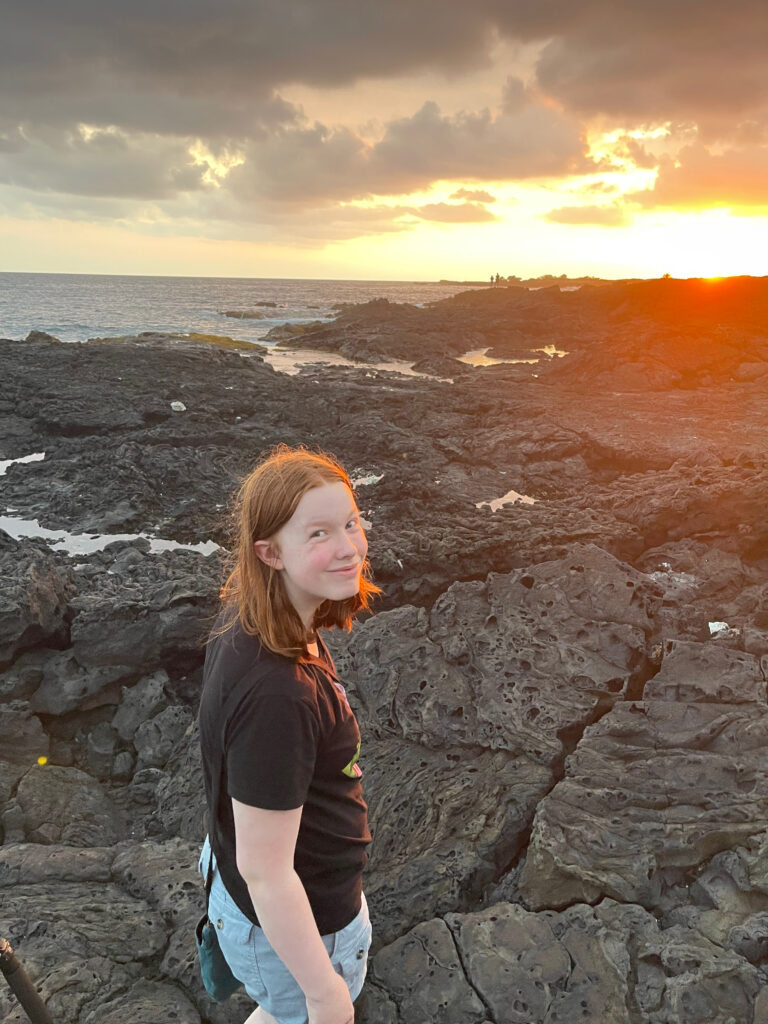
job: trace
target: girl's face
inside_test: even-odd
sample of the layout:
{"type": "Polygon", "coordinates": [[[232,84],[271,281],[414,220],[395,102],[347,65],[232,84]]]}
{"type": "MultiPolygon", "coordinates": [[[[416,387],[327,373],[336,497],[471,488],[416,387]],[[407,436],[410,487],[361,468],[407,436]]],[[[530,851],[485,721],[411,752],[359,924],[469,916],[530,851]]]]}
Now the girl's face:
{"type": "Polygon", "coordinates": [[[304,623],[309,628],[316,610],[324,600],[340,600],[354,596],[359,591],[361,570],[367,551],[367,542],[353,495],[343,481],[316,486],[303,495],[291,519],[268,541],[256,542],[257,555],[281,572],[287,595],[304,623]]]}

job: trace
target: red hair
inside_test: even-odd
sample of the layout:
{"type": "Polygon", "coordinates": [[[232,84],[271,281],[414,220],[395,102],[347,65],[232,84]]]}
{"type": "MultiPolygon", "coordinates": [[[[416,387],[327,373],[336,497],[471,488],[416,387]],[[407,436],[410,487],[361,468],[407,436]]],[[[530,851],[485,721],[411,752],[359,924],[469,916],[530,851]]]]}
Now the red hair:
{"type": "MultiPolygon", "coordinates": [[[[328,483],[343,482],[353,495],[352,484],[344,468],[329,454],[280,444],[242,481],[235,503],[235,566],[221,590],[221,598],[228,613],[219,633],[223,633],[238,621],[246,633],[256,636],[272,651],[295,660],[308,656],[307,644],[311,639],[285,591],[280,572],[264,563],[256,554],[254,543],[260,540],[269,540],[293,515],[303,495],[312,488],[328,483]]],[[[363,564],[359,593],[339,601],[325,600],[314,615],[313,627],[334,627],[350,629],[355,613],[369,608],[371,599],[382,591],[370,580],[370,567],[367,558],[363,564]]]]}

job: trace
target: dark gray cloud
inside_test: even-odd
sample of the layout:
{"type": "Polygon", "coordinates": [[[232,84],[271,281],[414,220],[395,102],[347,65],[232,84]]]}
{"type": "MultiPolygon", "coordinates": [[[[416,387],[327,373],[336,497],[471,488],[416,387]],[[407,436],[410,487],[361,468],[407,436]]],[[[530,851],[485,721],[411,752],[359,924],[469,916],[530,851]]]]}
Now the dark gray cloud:
{"type": "MultiPolygon", "coordinates": [[[[606,4],[605,0],[539,0],[477,0],[472,5],[436,0],[374,0],[217,0],[135,0],[129,5],[92,0],[40,1],[16,5],[4,15],[0,44],[0,92],[4,114],[15,120],[58,117],[60,124],[82,119],[85,108],[94,124],[114,124],[149,131],[176,129],[200,134],[219,128],[244,133],[262,117],[290,117],[275,98],[275,91],[292,83],[319,86],[346,85],[360,79],[438,70],[453,75],[489,63],[497,34],[512,40],[547,43],[537,67],[537,87],[573,111],[655,123],[671,120],[710,121],[724,131],[765,107],[768,91],[765,58],[768,30],[764,0],[735,0],[725,9],[713,0],[645,0],[641,3],[606,4]]],[[[526,102],[522,83],[511,77],[503,99],[510,110],[526,102]]]]}
{"type": "Polygon", "coordinates": [[[259,106],[275,105],[274,89],[292,83],[321,86],[352,84],[356,79],[438,69],[454,74],[486,63],[492,40],[492,19],[484,15],[476,19],[460,5],[434,0],[420,0],[419,4],[346,0],[216,0],[134,0],[129,4],[71,0],[64,4],[44,0],[19,6],[4,16],[0,44],[0,90],[5,115],[11,119],[67,123],[86,119],[95,124],[115,124],[140,130],[182,130],[198,134],[218,130],[213,111],[219,110],[220,129],[246,134],[250,121],[259,119],[259,106]]]}
{"type": "Polygon", "coordinates": [[[156,136],[128,136],[119,132],[97,132],[89,137],[78,132],[47,132],[44,137],[16,138],[13,148],[0,154],[0,183],[40,192],[53,192],[97,198],[153,200],[172,198],[182,192],[201,190],[206,187],[203,176],[208,167],[194,165],[184,144],[175,139],[166,139],[156,136]]]}
{"type": "MultiPolygon", "coordinates": [[[[660,166],[656,188],[639,195],[641,205],[762,204],[768,122],[768,19],[764,0],[733,0],[726,10],[712,0],[649,0],[612,5],[603,0],[478,0],[471,5],[442,0],[245,0],[133,0],[129,5],[92,0],[34,0],[5,12],[0,33],[0,182],[49,206],[59,197],[77,196],[75,209],[130,209],[130,202],[157,202],[166,213],[196,222],[209,214],[217,224],[285,225],[297,217],[328,216],[342,238],[354,219],[373,230],[404,230],[409,214],[344,208],[349,201],[423,190],[444,179],[469,183],[453,196],[466,202],[465,216],[486,201],[482,183],[584,173],[600,169],[588,159],[583,133],[585,118],[623,130],[672,122],[674,143],[654,154],[653,146],[625,136],[622,154],[644,168],[660,166]],[[413,114],[385,122],[379,141],[369,142],[350,125],[311,124],[299,107],[284,98],[292,86],[349,86],[362,79],[405,76],[432,70],[452,76],[491,65],[498,37],[542,46],[533,80],[526,83],[502,66],[494,70],[504,82],[498,109],[446,114],[414,92],[413,114]],[[215,187],[188,153],[197,138],[213,151],[240,152],[244,161],[215,187]],[[668,155],[684,144],[685,131],[699,140],[677,163],[668,155]],[[110,134],[83,135],[78,125],[117,128],[110,134]]],[[[574,206],[550,212],[548,220],[617,224],[627,214],[620,207],[595,206],[579,217],[574,206]]]]}
{"type": "Polygon", "coordinates": [[[768,19],[764,0],[736,0],[725,7],[714,0],[649,0],[611,4],[601,0],[545,0],[539,3],[500,3],[497,10],[501,32],[526,40],[549,40],[537,65],[537,86],[546,94],[555,97],[568,109],[587,115],[603,114],[627,123],[662,123],[666,121],[691,121],[710,126],[713,133],[730,133],[739,122],[767,104],[768,84],[765,56],[768,45],[768,19]]]}
{"type": "Polygon", "coordinates": [[[512,115],[481,112],[444,116],[436,104],[428,101],[410,118],[399,118],[387,124],[381,140],[370,145],[348,128],[320,125],[279,131],[246,147],[244,164],[232,170],[226,186],[237,198],[257,201],[266,199],[306,205],[322,199],[352,200],[374,195],[398,195],[424,189],[439,180],[489,180],[524,179],[592,171],[596,165],[586,157],[586,147],[578,123],[544,106],[531,104],[512,115]]]}
{"type": "Polygon", "coordinates": [[[630,218],[626,210],[617,205],[600,206],[594,205],[564,207],[552,210],[545,214],[543,219],[556,223],[571,225],[593,225],[607,227],[620,227],[629,223],[630,218]]]}
{"type": "MultiPolygon", "coordinates": [[[[217,133],[202,139],[213,155],[225,151],[240,154],[243,162],[222,184],[237,201],[293,203],[303,206],[334,200],[340,202],[376,195],[396,195],[424,189],[441,179],[475,181],[533,178],[593,170],[579,122],[527,95],[524,102],[494,114],[487,110],[444,115],[435,102],[427,101],[413,115],[386,122],[378,142],[369,143],[349,127],[309,123],[294,106],[274,106],[275,120],[267,129],[264,120],[245,137],[223,138],[217,133]]],[[[172,133],[141,131],[136,126],[93,130],[94,119],[86,108],[78,125],[58,126],[53,118],[20,128],[9,124],[0,135],[0,182],[43,191],[49,190],[80,195],[163,199],[191,189],[205,188],[206,167],[195,166],[190,151],[196,143],[194,135],[184,135],[178,124],[172,133]]],[[[203,103],[206,119],[215,117],[209,99],[203,103]]],[[[173,103],[158,115],[162,123],[173,103]]]]}
{"type": "Polygon", "coordinates": [[[411,117],[391,121],[383,138],[375,146],[370,158],[372,174],[388,178],[394,174],[413,188],[423,187],[426,183],[442,179],[505,180],[590,172],[596,165],[586,155],[587,148],[579,123],[544,105],[531,103],[511,113],[503,112],[495,118],[488,110],[443,117],[436,103],[429,101],[411,117]]]}

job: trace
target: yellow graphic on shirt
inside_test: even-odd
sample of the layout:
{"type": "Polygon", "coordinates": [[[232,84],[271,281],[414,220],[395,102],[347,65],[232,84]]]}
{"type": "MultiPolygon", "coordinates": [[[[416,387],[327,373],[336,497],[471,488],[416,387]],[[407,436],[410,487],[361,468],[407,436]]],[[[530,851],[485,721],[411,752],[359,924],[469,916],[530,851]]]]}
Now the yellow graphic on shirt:
{"type": "Polygon", "coordinates": [[[349,764],[342,769],[343,773],[352,778],[358,778],[363,774],[357,762],[360,755],[361,745],[361,741],[358,740],[357,748],[353,757],[349,764]]]}

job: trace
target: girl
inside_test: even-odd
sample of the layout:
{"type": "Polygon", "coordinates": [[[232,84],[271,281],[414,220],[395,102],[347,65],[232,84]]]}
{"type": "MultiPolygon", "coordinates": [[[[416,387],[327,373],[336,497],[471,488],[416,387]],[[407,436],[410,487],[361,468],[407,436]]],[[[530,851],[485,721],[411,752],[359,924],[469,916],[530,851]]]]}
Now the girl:
{"type": "Polygon", "coordinates": [[[380,590],[368,579],[367,545],[348,475],[332,457],[281,445],[245,479],[238,496],[237,564],[222,590],[223,609],[207,648],[199,720],[205,786],[210,827],[199,865],[204,876],[211,857],[214,871],[208,911],[229,966],[258,1005],[245,1024],[350,1024],[354,1018],[353,1003],[364,983],[371,930],[361,879],[370,836],[360,782],[358,727],[318,627],[351,627],[351,618],[380,590]]]}

